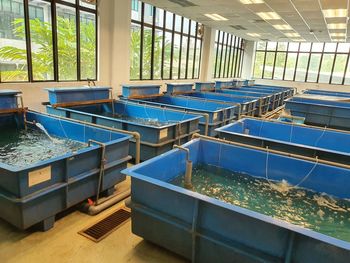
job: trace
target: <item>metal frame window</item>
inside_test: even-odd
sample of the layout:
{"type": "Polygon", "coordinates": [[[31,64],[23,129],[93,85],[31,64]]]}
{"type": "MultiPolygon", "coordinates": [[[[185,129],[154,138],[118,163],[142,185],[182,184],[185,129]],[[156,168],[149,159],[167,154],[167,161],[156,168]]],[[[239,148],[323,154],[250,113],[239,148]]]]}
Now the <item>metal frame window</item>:
{"type": "Polygon", "coordinates": [[[97,63],[98,59],[97,44],[98,29],[97,22],[97,5],[78,0],[0,0],[0,83],[19,82],[47,82],[97,80],[97,63]]]}
{"type": "Polygon", "coordinates": [[[242,38],[233,35],[216,29],[215,46],[215,54],[213,78],[231,78],[240,77],[242,72],[242,68],[244,53],[243,45],[244,41],[242,38]]]}
{"type": "MultiPolygon", "coordinates": [[[[152,80],[187,79],[198,79],[200,72],[200,65],[202,50],[202,36],[199,29],[202,25],[197,22],[180,16],[140,1],[137,1],[140,8],[136,10],[132,8],[130,60],[131,61],[130,70],[130,80],[152,80]]],[[[132,6],[137,5],[132,0],[132,6]]]]}
{"type": "Polygon", "coordinates": [[[256,42],[256,51],[254,73],[255,78],[293,81],[304,82],[334,84],[346,85],[350,83],[350,68],[349,64],[350,50],[350,43],[315,43],[303,42],[299,43],[295,42],[256,42]],[[271,57],[275,57],[274,61],[271,57]]]}

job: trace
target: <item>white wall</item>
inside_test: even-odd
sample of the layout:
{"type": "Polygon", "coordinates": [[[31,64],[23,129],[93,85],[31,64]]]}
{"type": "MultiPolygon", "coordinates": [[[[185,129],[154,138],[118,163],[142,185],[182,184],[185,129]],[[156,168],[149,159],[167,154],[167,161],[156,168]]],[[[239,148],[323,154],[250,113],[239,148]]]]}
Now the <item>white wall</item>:
{"type": "Polygon", "coordinates": [[[255,42],[253,41],[249,41],[245,40],[245,45],[243,62],[242,73],[241,77],[246,79],[250,79],[252,78],[254,65],[253,63],[255,60],[255,42]]]}

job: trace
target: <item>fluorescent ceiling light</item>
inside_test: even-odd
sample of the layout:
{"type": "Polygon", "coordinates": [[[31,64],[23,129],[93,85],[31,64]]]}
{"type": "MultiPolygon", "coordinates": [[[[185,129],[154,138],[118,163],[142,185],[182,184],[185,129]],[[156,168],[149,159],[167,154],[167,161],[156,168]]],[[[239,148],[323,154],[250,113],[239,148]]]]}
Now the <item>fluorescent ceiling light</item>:
{"type": "Polygon", "coordinates": [[[327,25],[328,27],[328,29],[345,29],[347,28],[347,24],[345,23],[332,23],[327,25]]]}
{"type": "Polygon", "coordinates": [[[347,9],[325,9],[327,10],[323,10],[324,17],[327,18],[332,18],[343,17],[347,17],[348,13],[347,9]]]}
{"type": "Polygon", "coordinates": [[[331,38],[332,42],[345,42],[345,39],[344,38],[340,39],[338,39],[332,38],[332,40],[331,38]]]}
{"type": "Polygon", "coordinates": [[[275,12],[257,12],[259,13],[255,13],[263,19],[266,20],[277,20],[282,18],[275,12]]]}
{"type": "Polygon", "coordinates": [[[346,35],[346,33],[330,33],[330,36],[333,37],[345,37],[346,35]]]}
{"type": "Polygon", "coordinates": [[[292,41],[297,42],[302,42],[307,41],[305,39],[301,38],[294,38],[296,39],[292,39],[292,41]]]}
{"type": "Polygon", "coordinates": [[[292,30],[292,27],[290,25],[286,24],[281,24],[283,25],[274,25],[272,26],[278,30],[292,30]]]}
{"type": "Polygon", "coordinates": [[[261,35],[257,33],[247,33],[248,36],[255,37],[260,37],[261,35]]]}
{"type": "Polygon", "coordinates": [[[284,34],[288,37],[299,37],[301,36],[297,33],[286,33],[284,34]]]}
{"type": "Polygon", "coordinates": [[[219,21],[227,21],[228,19],[218,14],[205,14],[205,16],[206,16],[212,19],[212,20],[219,21]]]}
{"type": "Polygon", "coordinates": [[[262,0],[241,0],[239,1],[243,4],[261,4],[265,2],[262,0]]]}

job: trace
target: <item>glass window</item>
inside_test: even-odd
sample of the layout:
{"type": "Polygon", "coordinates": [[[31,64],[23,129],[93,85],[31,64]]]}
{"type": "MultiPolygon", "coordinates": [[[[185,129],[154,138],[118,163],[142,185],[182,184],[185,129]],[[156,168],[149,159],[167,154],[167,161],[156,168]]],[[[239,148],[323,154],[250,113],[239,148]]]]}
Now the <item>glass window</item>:
{"type": "Polygon", "coordinates": [[[139,1],[137,0],[132,0],[132,10],[134,11],[138,11],[139,9],[139,1]]]}
{"type": "Polygon", "coordinates": [[[286,53],[284,52],[277,52],[276,59],[275,67],[274,72],[274,79],[282,80],[283,79],[284,67],[285,67],[286,53]]]}
{"type": "Polygon", "coordinates": [[[300,50],[298,51],[303,52],[310,52],[311,47],[311,43],[300,43],[300,50]]]}
{"type": "Polygon", "coordinates": [[[307,68],[309,57],[309,53],[300,53],[298,59],[298,61],[296,69],[296,74],[295,81],[300,81],[304,82],[305,81],[307,68]]]}
{"type": "Polygon", "coordinates": [[[70,7],[60,4],[56,4],[57,22],[57,39],[58,43],[57,47],[58,53],[58,60],[59,80],[68,81],[77,80],[77,55],[76,32],[76,12],[75,8],[70,7]]]}
{"type": "Polygon", "coordinates": [[[334,59],[334,55],[332,54],[324,54],[323,56],[321,68],[319,75],[319,82],[322,83],[329,83],[330,78],[334,59]]]}
{"type": "Polygon", "coordinates": [[[262,78],[262,74],[264,63],[265,53],[263,52],[256,52],[256,55],[254,69],[254,78],[262,78]]]}
{"type": "Polygon", "coordinates": [[[312,46],[312,52],[323,52],[324,43],[313,43],[312,46]]]}
{"type": "Polygon", "coordinates": [[[267,51],[275,51],[277,47],[277,42],[268,42],[267,45],[267,51]]]}
{"type": "Polygon", "coordinates": [[[344,84],[346,85],[350,85],[350,61],[349,59],[348,63],[345,76],[344,84]]]}
{"type": "Polygon", "coordinates": [[[257,50],[265,50],[266,48],[266,42],[257,42],[257,50]]]}
{"type": "Polygon", "coordinates": [[[178,15],[139,1],[138,3],[145,7],[137,12],[139,17],[144,17],[144,23],[138,19],[133,18],[137,16],[132,16],[131,24],[132,36],[131,60],[130,79],[135,80],[168,79],[175,79],[198,78],[199,72],[199,63],[201,52],[201,40],[202,36],[195,36],[197,23],[196,22],[178,15]],[[194,28],[193,37],[188,36],[192,33],[192,28],[194,28]],[[139,36],[141,31],[143,31],[143,36],[139,36]],[[142,72],[141,77],[138,72],[142,72]],[[139,51],[141,46],[142,51],[139,51]],[[199,43],[197,46],[196,41],[199,43]]]}
{"type": "Polygon", "coordinates": [[[86,7],[92,9],[96,9],[96,4],[92,2],[93,3],[88,3],[85,1],[79,0],[80,7],[81,6],[86,7]]]}
{"type": "Polygon", "coordinates": [[[96,18],[95,14],[85,12],[81,11],[80,14],[80,56],[81,78],[82,80],[89,79],[97,79],[96,72],[97,68],[96,67],[97,63],[96,58],[96,18]]]}
{"type": "Polygon", "coordinates": [[[160,30],[156,29],[155,32],[154,50],[154,54],[153,77],[155,79],[161,79],[162,58],[162,54],[163,36],[163,32],[160,30]]]}
{"type": "Polygon", "coordinates": [[[140,77],[140,56],[141,36],[141,26],[133,23],[131,26],[131,31],[130,52],[130,64],[131,62],[130,69],[130,77],[132,80],[141,78],[140,77]]]}
{"type": "Polygon", "coordinates": [[[242,62],[242,57],[241,53],[243,49],[242,46],[242,42],[241,38],[235,37],[234,35],[220,31],[216,31],[216,36],[215,47],[216,53],[214,69],[214,78],[222,78],[241,77],[241,70],[240,70],[242,62]]]}
{"type": "Polygon", "coordinates": [[[288,51],[297,52],[299,49],[299,44],[300,43],[290,42],[288,47],[288,51]]]}
{"type": "Polygon", "coordinates": [[[337,54],[335,60],[334,68],[333,70],[331,83],[334,84],[342,84],[344,75],[345,69],[346,64],[348,55],[342,54],[337,54]]]}
{"type": "Polygon", "coordinates": [[[13,0],[7,0],[2,2],[2,11],[0,8],[0,82],[7,82],[28,81],[27,53],[26,46],[24,19],[24,5],[17,5],[17,9],[16,13],[11,13],[11,5],[17,2],[13,0]]]}
{"type": "MultiPolygon", "coordinates": [[[[181,60],[180,64],[181,70],[180,69],[181,73],[180,78],[185,79],[186,77],[186,67],[187,55],[188,37],[184,36],[183,36],[182,40],[181,51],[181,60]]],[[[192,60],[193,58],[193,52],[192,54],[192,60]]],[[[190,63],[190,60],[189,61],[190,63]]]]}
{"type": "Polygon", "coordinates": [[[152,29],[148,27],[144,27],[144,32],[142,40],[143,44],[142,71],[142,79],[151,79],[151,67],[152,47],[152,29]]]}
{"type": "Polygon", "coordinates": [[[170,79],[171,58],[171,54],[172,38],[172,34],[169,32],[165,32],[165,37],[164,50],[164,54],[163,73],[163,78],[166,79],[170,79]]]}
{"type": "Polygon", "coordinates": [[[275,53],[273,52],[267,52],[266,55],[264,71],[264,78],[272,78],[273,69],[274,65],[275,53]]]}
{"type": "Polygon", "coordinates": [[[349,51],[350,43],[338,43],[338,46],[337,53],[348,53],[349,51]]]}
{"type": "Polygon", "coordinates": [[[296,67],[297,54],[295,53],[288,53],[287,58],[287,62],[285,71],[285,75],[284,80],[292,80],[294,79],[295,65],[296,67]]]}
{"type": "Polygon", "coordinates": [[[350,74],[346,64],[348,60],[350,49],[350,43],[314,43],[304,42],[300,43],[292,42],[287,43],[281,42],[277,42],[277,50],[272,50],[276,46],[276,42],[268,42],[264,44],[263,42],[257,42],[257,47],[260,46],[262,50],[257,50],[254,71],[254,77],[261,77],[262,72],[261,68],[265,68],[262,78],[271,79],[307,82],[313,82],[337,84],[349,83],[350,74]],[[275,54],[275,62],[273,56],[275,54]],[[345,70],[346,73],[344,78],[345,70]]]}
{"type": "Polygon", "coordinates": [[[325,43],[324,50],[324,52],[334,52],[336,51],[337,43],[325,43]]]}
{"type": "Polygon", "coordinates": [[[278,51],[287,51],[288,43],[286,42],[279,42],[278,45],[278,51]]]}
{"type": "Polygon", "coordinates": [[[199,78],[200,70],[201,54],[202,49],[201,48],[202,44],[202,40],[201,39],[197,39],[196,48],[195,50],[196,54],[194,62],[194,78],[199,78]]]}
{"type": "Polygon", "coordinates": [[[307,80],[307,82],[317,82],[318,74],[319,69],[320,65],[321,58],[321,54],[311,54],[309,66],[307,80]]]}

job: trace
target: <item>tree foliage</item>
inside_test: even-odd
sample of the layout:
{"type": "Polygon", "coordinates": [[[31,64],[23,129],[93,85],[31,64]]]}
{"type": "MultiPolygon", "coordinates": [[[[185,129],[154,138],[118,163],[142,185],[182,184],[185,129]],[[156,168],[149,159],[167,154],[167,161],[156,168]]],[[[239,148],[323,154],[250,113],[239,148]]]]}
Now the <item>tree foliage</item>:
{"type": "MultiPolygon", "coordinates": [[[[53,80],[54,63],[53,56],[52,25],[48,22],[44,22],[37,18],[30,20],[30,27],[31,49],[33,76],[33,80],[53,80]]],[[[77,53],[76,24],[74,20],[57,16],[57,42],[58,58],[59,80],[77,80],[77,53]]],[[[95,78],[96,62],[95,49],[96,47],[95,24],[92,22],[81,23],[80,35],[81,33],[81,46],[80,50],[81,60],[81,78],[95,78]]],[[[16,69],[7,71],[1,71],[1,81],[24,81],[28,79],[27,72],[27,53],[26,48],[20,48],[13,46],[5,46],[0,49],[0,57],[1,61],[11,62],[17,65],[16,69]]],[[[25,40],[25,26],[23,17],[13,21],[13,32],[17,39],[21,39],[25,40]]]]}

